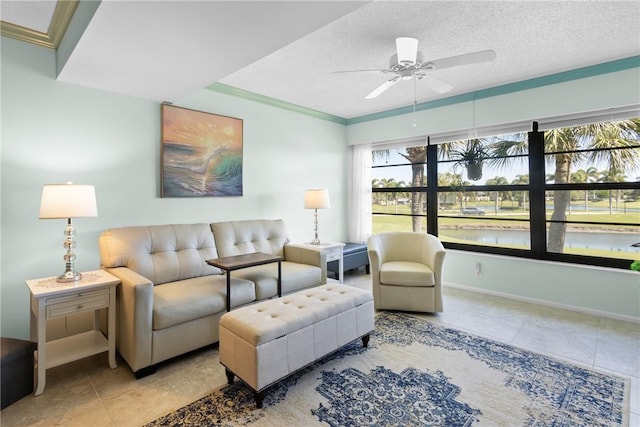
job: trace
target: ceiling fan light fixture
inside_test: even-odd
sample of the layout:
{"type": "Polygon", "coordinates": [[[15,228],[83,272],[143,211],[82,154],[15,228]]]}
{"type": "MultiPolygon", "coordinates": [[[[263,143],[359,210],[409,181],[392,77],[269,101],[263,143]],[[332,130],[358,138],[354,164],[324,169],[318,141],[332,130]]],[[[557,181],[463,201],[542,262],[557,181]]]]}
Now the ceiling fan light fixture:
{"type": "Polygon", "coordinates": [[[418,46],[418,40],[414,38],[406,37],[400,37],[396,39],[397,56],[399,64],[406,64],[411,65],[416,63],[417,50],[418,46]]]}
{"type": "Polygon", "coordinates": [[[408,69],[404,70],[403,69],[400,73],[400,78],[403,80],[410,80],[414,77],[414,73],[412,70],[408,69]]]}

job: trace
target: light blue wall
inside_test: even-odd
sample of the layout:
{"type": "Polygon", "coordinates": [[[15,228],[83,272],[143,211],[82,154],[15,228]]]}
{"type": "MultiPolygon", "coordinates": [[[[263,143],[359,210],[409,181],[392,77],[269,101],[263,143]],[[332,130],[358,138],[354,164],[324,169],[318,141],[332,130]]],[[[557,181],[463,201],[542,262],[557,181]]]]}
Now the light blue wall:
{"type": "MultiPolygon", "coordinates": [[[[320,229],[323,240],[345,240],[346,234],[347,144],[404,138],[472,126],[471,102],[420,111],[415,129],[411,115],[343,125],[218,92],[203,89],[176,105],[244,119],[244,197],[236,198],[160,199],[160,106],[155,103],[55,81],[54,51],[2,37],[1,56],[1,233],[0,329],[3,336],[27,337],[29,321],[27,279],[56,275],[63,271],[63,221],[37,219],[42,185],[70,181],[96,185],[99,217],[76,220],[78,270],[88,270],[100,267],[96,239],[105,228],[141,224],[208,222],[231,219],[284,218],[292,240],[310,240],[314,215],[301,207],[304,189],[323,186],[331,191],[332,209],[320,211],[320,229]]],[[[451,251],[445,265],[445,281],[485,291],[509,294],[640,320],[640,279],[627,272],[553,264],[451,251]],[[472,274],[479,259],[487,274],[479,279],[472,274]]],[[[519,118],[530,119],[566,112],[578,112],[640,103],[640,71],[636,68],[629,70],[477,100],[475,126],[499,123],[519,118]],[[535,102],[526,108],[519,94],[535,102]]]]}
{"type": "Polygon", "coordinates": [[[63,239],[64,220],[38,220],[42,184],[70,182],[95,185],[99,217],[74,220],[77,231],[77,269],[83,271],[100,268],[96,237],[106,228],[129,225],[202,222],[236,219],[284,218],[290,237],[294,241],[309,241],[313,236],[313,212],[302,208],[304,189],[316,187],[329,188],[332,208],[320,211],[320,237],[324,240],[342,240],[346,233],[346,126],[203,89],[175,105],[244,119],[244,196],[231,198],[196,198],[164,199],[159,197],[160,179],[160,104],[55,81],[54,51],[2,37],[1,62],[1,120],[1,185],[1,326],[2,336],[28,337],[29,303],[25,280],[56,275],[63,272],[63,239]]]}
{"type": "Polygon", "coordinates": [[[562,263],[541,261],[460,251],[449,251],[446,257],[443,275],[446,283],[454,286],[459,285],[469,290],[519,298],[528,301],[537,302],[630,321],[640,321],[640,276],[637,272],[562,263]],[[477,262],[481,265],[479,278],[475,274],[477,262]]]}
{"type": "MultiPolygon", "coordinates": [[[[408,139],[453,132],[462,129],[482,128],[522,122],[529,123],[555,117],[605,110],[611,108],[640,105],[640,68],[635,67],[584,77],[579,79],[515,91],[493,96],[483,96],[492,92],[491,90],[479,91],[477,99],[473,100],[473,95],[466,96],[457,102],[435,107],[422,110],[373,120],[361,121],[348,125],[347,136],[349,145],[408,139]]],[[[640,58],[636,57],[636,64],[640,63],[640,58]]],[[[625,66],[634,61],[626,61],[625,66]]]]}

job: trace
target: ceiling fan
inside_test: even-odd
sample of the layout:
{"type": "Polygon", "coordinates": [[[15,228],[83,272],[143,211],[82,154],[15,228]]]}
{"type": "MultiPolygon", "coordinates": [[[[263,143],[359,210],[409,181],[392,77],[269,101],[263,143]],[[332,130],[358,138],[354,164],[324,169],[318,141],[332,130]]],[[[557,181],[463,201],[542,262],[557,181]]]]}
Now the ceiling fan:
{"type": "Polygon", "coordinates": [[[360,72],[375,72],[391,75],[391,78],[384,82],[367,95],[364,99],[374,99],[401,80],[424,80],[429,88],[439,93],[449,92],[454,86],[431,75],[431,71],[458,66],[491,61],[496,58],[496,53],[492,50],[486,50],[428,61],[424,61],[422,52],[418,51],[418,40],[410,37],[400,37],[396,39],[397,52],[390,57],[389,69],[339,71],[335,73],[360,72]]]}

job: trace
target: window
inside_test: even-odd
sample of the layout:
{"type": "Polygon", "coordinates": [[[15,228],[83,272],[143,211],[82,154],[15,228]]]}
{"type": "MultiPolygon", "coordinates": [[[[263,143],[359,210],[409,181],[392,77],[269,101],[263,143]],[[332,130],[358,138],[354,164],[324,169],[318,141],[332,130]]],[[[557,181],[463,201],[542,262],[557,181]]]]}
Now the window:
{"type": "Polygon", "coordinates": [[[520,133],[450,142],[438,145],[438,195],[439,203],[437,232],[442,241],[457,245],[472,245],[492,248],[521,249],[527,250],[531,248],[529,225],[530,219],[528,181],[528,165],[527,161],[528,145],[525,134],[520,133]]]}
{"type": "Polygon", "coordinates": [[[545,171],[547,184],[545,188],[545,214],[548,252],[630,260],[638,259],[640,252],[636,246],[640,241],[640,142],[637,131],[624,122],[604,122],[590,125],[552,129],[545,133],[545,171]]]}
{"type": "Polygon", "coordinates": [[[372,193],[373,232],[377,233],[385,231],[421,231],[426,230],[426,146],[412,146],[399,149],[378,150],[373,152],[372,193]]]}
{"type": "Polygon", "coordinates": [[[640,119],[625,120],[551,129],[544,132],[514,133],[430,145],[375,151],[373,157],[372,205],[374,233],[393,230],[429,232],[439,236],[446,247],[467,250],[624,268],[628,268],[629,260],[640,259],[640,119]]]}

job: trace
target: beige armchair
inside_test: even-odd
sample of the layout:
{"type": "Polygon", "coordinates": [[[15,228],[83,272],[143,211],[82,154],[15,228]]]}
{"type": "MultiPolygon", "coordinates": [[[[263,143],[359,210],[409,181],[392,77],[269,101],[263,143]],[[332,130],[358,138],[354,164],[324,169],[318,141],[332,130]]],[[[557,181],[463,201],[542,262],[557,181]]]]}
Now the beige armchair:
{"type": "Polygon", "coordinates": [[[442,283],[442,269],[446,252],[438,238],[430,234],[413,232],[387,232],[373,235],[368,240],[368,251],[372,280],[372,289],[375,309],[383,309],[422,312],[443,312],[442,283]]]}

